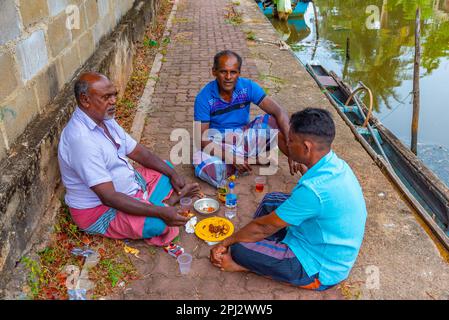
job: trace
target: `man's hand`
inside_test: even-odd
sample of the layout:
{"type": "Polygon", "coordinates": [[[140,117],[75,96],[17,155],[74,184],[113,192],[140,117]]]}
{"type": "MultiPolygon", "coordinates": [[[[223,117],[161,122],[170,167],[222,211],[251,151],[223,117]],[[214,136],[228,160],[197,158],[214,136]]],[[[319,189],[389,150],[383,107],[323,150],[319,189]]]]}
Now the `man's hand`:
{"type": "Polygon", "coordinates": [[[211,249],[210,256],[210,260],[213,265],[217,267],[221,268],[222,258],[222,256],[226,253],[227,253],[228,248],[224,246],[221,244],[217,244],[211,249]]]}
{"type": "Polygon", "coordinates": [[[161,209],[161,214],[160,218],[164,220],[165,223],[169,226],[182,226],[186,224],[190,219],[190,218],[182,216],[183,215],[179,214],[183,212],[174,207],[160,207],[161,209]]]}
{"type": "Polygon", "coordinates": [[[181,190],[185,185],[185,178],[175,172],[170,178],[170,181],[174,189],[179,196],[181,190]]]}
{"type": "Polygon", "coordinates": [[[247,161],[241,158],[236,158],[235,164],[234,165],[240,174],[247,172],[251,172],[252,170],[251,166],[249,165],[247,161]]]}
{"type": "Polygon", "coordinates": [[[298,172],[302,174],[300,175],[304,175],[307,171],[308,169],[304,164],[295,162],[295,161],[290,158],[288,158],[288,160],[290,172],[291,175],[295,175],[298,172]]]}

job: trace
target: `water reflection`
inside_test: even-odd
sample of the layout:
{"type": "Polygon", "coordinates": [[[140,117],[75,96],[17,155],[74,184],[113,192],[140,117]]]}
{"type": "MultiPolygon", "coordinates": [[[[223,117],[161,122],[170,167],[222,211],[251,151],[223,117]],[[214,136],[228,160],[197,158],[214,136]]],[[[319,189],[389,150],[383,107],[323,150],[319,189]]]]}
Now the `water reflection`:
{"type": "Polygon", "coordinates": [[[422,158],[440,177],[446,176],[446,183],[449,184],[445,160],[440,166],[438,160],[448,159],[449,141],[449,132],[447,125],[449,118],[449,91],[446,86],[449,81],[449,0],[357,0],[315,0],[318,13],[319,40],[316,36],[313,5],[310,4],[302,19],[297,17],[286,26],[273,19],[273,24],[287,43],[291,45],[299,59],[304,63],[314,60],[334,71],[347,82],[353,86],[360,80],[372,89],[375,99],[376,116],[407,145],[409,140],[412,109],[412,88],[414,49],[414,24],[416,8],[420,5],[422,12],[421,35],[422,52],[421,71],[421,111],[419,140],[420,148],[433,151],[422,158]],[[351,59],[346,60],[346,44],[349,37],[349,51],[351,59]]]}
{"type": "Polygon", "coordinates": [[[295,44],[306,38],[311,34],[311,30],[305,22],[304,18],[300,17],[292,17],[287,21],[283,21],[276,19],[272,19],[271,21],[273,25],[279,33],[282,40],[289,44],[295,44]]]}

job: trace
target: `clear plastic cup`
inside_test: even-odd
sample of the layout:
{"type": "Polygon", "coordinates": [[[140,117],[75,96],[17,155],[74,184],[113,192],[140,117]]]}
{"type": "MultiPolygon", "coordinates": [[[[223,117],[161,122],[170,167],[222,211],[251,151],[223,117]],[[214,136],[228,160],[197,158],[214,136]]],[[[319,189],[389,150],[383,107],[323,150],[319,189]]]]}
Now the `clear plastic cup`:
{"type": "Polygon", "coordinates": [[[255,191],[258,192],[263,192],[264,188],[266,184],[267,178],[264,176],[257,176],[255,179],[255,191]]]}
{"type": "Polygon", "coordinates": [[[192,256],[191,255],[187,253],[184,253],[177,257],[177,261],[179,265],[179,269],[181,274],[187,274],[190,272],[192,260],[192,256]]]}
{"type": "Polygon", "coordinates": [[[190,213],[190,212],[192,208],[192,199],[189,197],[184,197],[180,199],[180,201],[181,211],[186,214],[190,213]]]}

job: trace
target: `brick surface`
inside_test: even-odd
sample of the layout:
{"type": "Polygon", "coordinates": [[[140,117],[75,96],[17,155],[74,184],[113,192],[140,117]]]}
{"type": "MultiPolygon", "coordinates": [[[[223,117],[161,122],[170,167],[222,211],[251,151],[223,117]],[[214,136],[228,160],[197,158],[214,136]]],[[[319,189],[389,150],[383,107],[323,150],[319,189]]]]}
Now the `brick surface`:
{"type": "MultiPolygon", "coordinates": [[[[84,33],[87,28],[87,16],[86,9],[84,4],[82,4],[77,6],[79,15],[80,16],[76,17],[76,11],[70,11],[69,17],[68,15],[66,19],[68,18],[72,19],[75,18],[79,18],[79,25],[75,26],[71,29],[72,39],[74,42],[78,37],[79,39],[80,35],[84,33]]],[[[69,21],[73,24],[72,20],[69,21]]]]}
{"type": "Polygon", "coordinates": [[[16,55],[19,66],[21,72],[22,80],[26,81],[29,80],[43,68],[47,64],[48,60],[48,56],[46,44],[43,30],[37,30],[29,37],[18,43],[16,49],[16,55]]]}
{"type": "Polygon", "coordinates": [[[99,0],[98,3],[98,12],[100,17],[103,18],[109,11],[109,1],[107,0],[99,0]]]}
{"type": "Polygon", "coordinates": [[[10,94],[16,87],[18,83],[15,73],[15,63],[12,55],[7,52],[3,52],[5,53],[0,53],[0,74],[2,74],[2,81],[0,81],[0,99],[2,99],[10,94]]]}
{"type": "Polygon", "coordinates": [[[14,39],[20,35],[20,24],[18,15],[15,6],[15,1],[0,1],[0,11],[1,15],[0,24],[0,46],[10,40],[14,39]]]}
{"type": "Polygon", "coordinates": [[[48,41],[52,56],[54,57],[58,56],[61,51],[65,48],[68,47],[72,39],[71,35],[71,31],[66,27],[66,20],[67,16],[65,14],[61,14],[56,18],[48,25],[48,29],[47,33],[48,41]]]}
{"type": "MultiPolygon", "coordinates": [[[[155,109],[148,117],[143,133],[142,142],[164,159],[168,159],[171,148],[178,142],[169,140],[170,132],[177,128],[186,128],[192,135],[193,105],[195,96],[206,83],[213,80],[211,73],[214,53],[226,48],[234,50],[243,56],[242,76],[257,79],[258,71],[253,60],[249,59],[250,53],[247,46],[245,33],[238,27],[225,23],[225,8],[228,2],[223,0],[196,1],[192,0],[180,0],[178,6],[178,11],[174,20],[171,35],[172,42],[169,43],[152,99],[155,109]]],[[[132,282],[127,289],[129,293],[120,297],[127,299],[247,299],[255,300],[266,299],[298,299],[302,298],[321,299],[322,295],[283,284],[252,274],[243,273],[237,274],[222,272],[209,262],[210,246],[192,234],[188,234],[181,228],[180,241],[185,250],[194,256],[191,273],[186,276],[180,276],[176,261],[158,248],[155,255],[142,254],[142,258],[151,262],[153,267],[143,279],[132,282]]],[[[238,216],[232,220],[237,230],[250,221],[257,206],[263,195],[254,193],[253,186],[254,175],[238,178],[236,190],[240,198],[238,216]]],[[[266,191],[282,189],[286,182],[293,186],[294,179],[289,177],[288,170],[281,170],[279,175],[270,177],[266,191]]],[[[204,194],[215,194],[214,188],[195,178],[192,165],[177,165],[176,170],[185,176],[187,180],[200,182],[204,194]]],[[[224,208],[221,206],[218,216],[224,216],[224,208]]],[[[286,165],[285,159],[281,164],[286,165]]],[[[253,115],[258,112],[254,110],[253,115]]]]}
{"type": "Polygon", "coordinates": [[[20,10],[22,18],[23,25],[26,27],[30,25],[39,21],[48,15],[48,8],[46,0],[36,0],[34,1],[20,0],[20,10]]]}
{"type": "Polygon", "coordinates": [[[88,26],[90,27],[97,21],[98,17],[98,10],[97,1],[95,0],[86,0],[85,5],[86,10],[87,14],[88,26]]]}
{"type": "Polygon", "coordinates": [[[67,0],[47,0],[49,10],[51,15],[54,16],[58,15],[60,12],[64,11],[67,5],[69,5],[69,1],[67,0]]]}
{"type": "Polygon", "coordinates": [[[38,112],[37,105],[37,101],[35,95],[33,86],[30,86],[20,89],[15,99],[5,105],[5,108],[8,108],[8,111],[5,115],[3,121],[6,131],[6,133],[11,146],[18,136],[23,132],[27,125],[33,118],[38,112]]]}
{"type": "Polygon", "coordinates": [[[40,107],[42,111],[48,103],[58,94],[59,88],[58,78],[57,73],[57,69],[55,64],[51,64],[41,75],[37,76],[36,80],[37,94],[40,107]]]}
{"type": "Polygon", "coordinates": [[[76,69],[80,67],[80,59],[78,55],[78,49],[76,45],[71,46],[73,47],[67,49],[61,58],[62,74],[64,78],[64,83],[70,80],[72,76],[76,69]]]}
{"type": "Polygon", "coordinates": [[[7,151],[5,141],[2,133],[0,131],[0,159],[1,159],[5,156],[7,151]]]}
{"type": "Polygon", "coordinates": [[[93,54],[95,47],[92,31],[89,31],[83,35],[79,40],[78,43],[81,62],[82,63],[83,63],[93,54]]]}

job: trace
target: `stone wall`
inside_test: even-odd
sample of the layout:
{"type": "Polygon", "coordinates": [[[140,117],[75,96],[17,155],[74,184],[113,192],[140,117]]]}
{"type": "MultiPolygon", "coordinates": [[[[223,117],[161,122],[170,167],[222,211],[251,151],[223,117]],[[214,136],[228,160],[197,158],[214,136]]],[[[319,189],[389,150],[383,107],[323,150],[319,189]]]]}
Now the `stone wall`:
{"type": "Polygon", "coordinates": [[[57,146],[60,134],[75,106],[73,94],[73,83],[78,74],[85,70],[94,70],[107,74],[122,92],[132,71],[132,63],[136,42],[142,40],[146,27],[154,20],[161,0],[0,0],[0,100],[2,120],[0,124],[0,155],[4,156],[0,163],[0,297],[5,296],[5,288],[20,258],[38,241],[42,241],[51,229],[60,193],[54,193],[60,181],[57,159],[57,146]],[[64,9],[71,4],[76,4],[80,12],[80,29],[66,29],[65,24],[68,16],[64,9]]]}
{"type": "Polygon", "coordinates": [[[132,6],[135,0],[1,0],[0,5],[0,72],[1,76],[0,87],[0,160],[6,156],[8,151],[34,117],[42,113],[63,86],[70,80],[74,73],[92,54],[98,46],[100,39],[114,28],[122,17],[132,6]]]}

